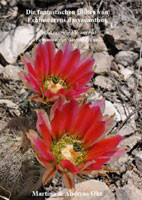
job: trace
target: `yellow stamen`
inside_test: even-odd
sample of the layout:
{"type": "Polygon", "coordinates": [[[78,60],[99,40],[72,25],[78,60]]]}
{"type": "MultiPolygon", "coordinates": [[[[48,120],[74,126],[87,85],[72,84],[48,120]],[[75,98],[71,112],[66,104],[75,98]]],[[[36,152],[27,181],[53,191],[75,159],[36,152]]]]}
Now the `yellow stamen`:
{"type": "Polygon", "coordinates": [[[85,157],[87,152],[85,150],[83,146],[84,146],[82,141],[78,140],[75,136],[69,136],[66,134],[64,134],[59,140],[54,142],[52,147],[52,151],[56,159],[58,164],[60,164],[61,160],[67,159],[68,160],[69,160],[76,165],[79,166],[83,163],[85,157]]]}
{"type": "Polygon", "coordinates": [[[72,156],[71,152],[73,149],[73,145],[68,144],[66,147],[61,150],[61,153],[64,158],[70,160],[72,160],[72,156]]]}
{"type": "Polygon", "coordinates": [[[60,89],[67,89],[67,85],[66,85],[65,81],[59,78],[54,77],[50,77],[46,80],[45,80],[43,85],[44,85],[45,90],[49,90],[53,93],[57,93],[60,89]]]}

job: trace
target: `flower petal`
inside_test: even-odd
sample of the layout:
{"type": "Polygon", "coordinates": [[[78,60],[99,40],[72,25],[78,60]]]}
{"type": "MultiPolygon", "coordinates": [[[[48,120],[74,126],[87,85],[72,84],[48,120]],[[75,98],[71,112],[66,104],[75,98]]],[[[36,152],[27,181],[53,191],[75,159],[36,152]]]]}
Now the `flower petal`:
{"type": "Polygon", "coordinates": [[[64,58],[67,59],[71,51],[71,47],[70,42],[67,42],[64,48],[63,49],[64,54],[64,58]]]}
{"type": "Polygon", "coordinates": [[[54,117],[56,109],[60,109],[61,110],[63,105],[66,101],[65,97],[61,95],[60,95],[58,99],[53,105],[51,108],[50,113],[50,121],[51,119],[51,122],[54,117]]]}
{"type": "Polygon", "coordinates": [[[43,44],[39,44],[36,50],[35,57],[35,69],[37,73],[43,81],[46,77],[47,78],[49,70],[49,59],[47,50],[43,44]]]}
{"type": "Polygon", "coordinates": [[[100,108],[102,113],[104,113],[105,105],[105,99],[103,98],[100,100],[92,102],[90,106],[91,108],[95,107],[99,107],[100,108]]]}
{"type": "Polygon", "coordinates": [[[57,170],[53,167],[48,167],[50,168],[46,169],[45,173],[43,174],[42,181],[43,185],[44,185],[55,175],[56,171],[57,170]]]}
{"type": "Polygon", "coordinates": [[[39,92],[37,93],[42,94],[39,84],[38,80],[33,76],[31,75],[33,74],[28,74],[28,78],[30,83],[31,84],[33,89],[35,90],[33,91],[39,92]]]}
{"type": "Polygon", "coordinates": [[[87,123],[85,123],[85,119],[87,118],[84,118],[86,116],[86,112],[89,112],[90,108],[89,109],[89,104],[85,104],[81,106],[78,111],[74,124],[72,128],[72,132],[78,133],[79,131],[79,133],[83,132],[84,124],[86,126],[87,123]],[[82,117],[83,115],[84,117],[82,117]]]}
{"type": "Polygon", "coordinates": [[[22,62],[25,64],[26,71],[27,69],[28,71],[26,64],[29,63],[31,63],[32,67],[33,65],[33,61],[31,56],[27,51],[23,56],[24,57],[21,57],[22,62]]]}
{"type": "Polygon", "coordinates": [[[60,97],[56,103],[54,105],[51,111],[51,119],[52,117],[51,123],[53,138],[55,139],[59,137],[59,136],[67,131],[71,128],[75,117],[78,110],[78,104],[75,100],[71,100],[71,102],[67,103],[66,104],[63,97],[60,97]]]}
{"type": "Polygon", "coordinates": [[[82,98],[81,94],[87,91],[90,87],[84,87],[86,88],[76,89],[78,90],[72,89],[68,90],[65,94],[66,94],[66,98],[69,99],[69,100],[74,98],[75,99],[82,99],[82,98]]]}
{"type": "Polygon", "coordinates": [[[53,155],[48,148],[41,140],[38,134],[34,130],[30,130],[30,131],[26,133],[26,134],[28,138],[29,139],[30,139],[31,144],[35,153],[35,155],[38,161],[45,167],[49,167],[51,164],[52,162],[52,166],[54,163],[57,169],[58,167],[56,161],[53,156],[53,155]]]}
{"type": "Polygon", "coordinates": [[[53,59],[55,55],[55,47],[53,42],[49,41],[45,43],[45,48],[47,49],[48,55],[47,53],[49,64],[49,70],[48,74],[51,74],[51,70],[53,62],[53,59]]]}
{"type": "Polygon", "coordinates": [[[60,74],[60,77],[65,80],[66,79],[71,75],[69,74],[72,74],[77,67],[79,63],[80,59],[80,52],[77,48],[76,50],[72,51],[68,57],[67,61],[66,62],[62,67],[62,70],[60,74]]]}
{"type": "Polygon", "coordinates": [[[92,164],[96,162],[97,161],[93,160],[89,161],[91,160],[84,162],[82,166],[80,167],[79,168],[80,172],[78,173],[82,173],[82,171],[86,170],[87,167],[92,164]]]}
{"type": "Polygon", "coordinates": [[[26,68],[31,75],[32,73],[32,77],[33,75],[36,79],[38,76],[38,75],[34,69],[32,64],[26,60],[25,55],[24,57],[23,55],[22,60],[24,63],[26,67],[26,68]]]}
{"type": "Polygon", "coordinates": [[[25,86],[26,86],[33,91],[38,93],[41,94],[41,90],[40,89],[39,84],[36,79],[37,78],[33,78],[35,77],[31,75],[33,74],[28,74],[30,75],[26,74],[23,70],[22,72],[18,73],[19,76],[23,82],[25,86]]]}
{"type": "Polygon", "coordinates": [[[123,149],[116,149],[114,153],[113,151],[113,154],[111,154],[112,152],[105,153],[104,156],[109,156],[110,158],[110,162],[108,163],[112,162],[111,163],[119,159],[119,157],[123,155],[123,154],[127,152],[123,149]]]}
{"type": "Polygon", "coordinates": [[[64,119],[63,114],[58,108],[57,110],[56,108],[54,117],[51,122],[52,132],[52,137],[55,139],[57,139],[60,135],[64,133],[64,127],[65,117],[64,119]]]}
{"type": "Polygon", "coordinates": [[[109,161],[109,158],[100,158],[95,160],[96,162],[90,165],[85,169],[87,170],[100,170],[105,163],[109,161]]]}
{"type": "Polygon", "coordinates": [[[75,187],[72,173],[65,172],[67,173],[63,173],[62,177],[65,185],[68,189],[74,189],[75,187]]]}
{"type": "Polygon", "coordinates": [[[50,151],[49,147],[40,139],[37,139],[35,142],[35,144],[38,149],[40,153],[43,158],[49,161],[55,161],[55,163],[56,163],[55,159],[53,155],[50,151]]]}
{"type": "Polygon", "coordinates": [[[27,74],[23,71],[22,71],[18,73],[19,76],[22,81],[26,87],[30,89],[35,92],[36,92],[33,88],[31,83],[30,82],[30,81],[27,74]]]}
{"type": "Polygon", "coordinates": [[[54,105],[51,111],[51,122],[53,138],[57,138],[58,137],[65,132],[70,130],[74,121],[74,119],[78,110],[78,105],[76,101],[75,100],[71,100],[71,102],[67,103],[66,104],[63,97],[60,97],[56,103],[54,105]]]}
{"type": "Polygon", "coordinates": [[[112,128],[116,122],[114,120],[115,114],[111,115],[113,116],[108,116],[110,117],[105,120],[106,122],[105,130],[105,134],[107,134],[112,128]]]}
{"type": "Polygon", "coordinates": [[[55,76],[58,76],[62,69],[63,57],[64,59],[62,50],[59,50],[56,54],[54,58],[53,63],[51,70],[51,74],[55,76]]]}
{"type": "Polygon", "coordinates": [[[70,101],[70,102],[63,105],[62,111],[65,119],[64,124],[64,131],[66,132],[70,132],[71,129],[74,123],[74,120],[78,111],[78,105],[77,101],[73,100],[70,101]]]}
{"type": "Polygon", "coordinates": [[[46,98],[45,100],[37,94],[30,96],[29,99],[31,101],[36,101],[41,102],[45,104],[47,104],[46,98]]]}
{"type": "Polygon", "coordinates": [[[90,103],[86,104],[85,104],[80,107],[74,123],[74,125],[72,129],[73,133],[75,130],[75,132],[79,132],[80,136],[80,138],[83,138],[85,135],[88,129],[92,126],[93,126],[95,120],[96,121],[101,120],[102,116],[102,114],[99,108],[100,107],[96,107],[91,109],[90,107],[90,103]]]}
{"type": "Polygon", "coordinates": [[[89,150],[89,152],[87,156],[87,159],[93,159],[97,158],[107,152],[114,150],[117,146],[123,139],[120,135],[116,135],[118,136],[111,137],[100,141],[96,143],[92,146],[91,147],[89,150]]]}
{"type": "Polygon", "coordinates": [[[37,116],[37,122],[36,126],[38,131],[41,135],[43,138],[46,144],[50,147],[52,142],[51,135],[51,128],[47,113],[43,110],[36,110],[37,116]]]}
{"type": "Polygon", "coordinates": [[[81,76],[83,76],[83,74],[88,73],[86,72],[90,71],[91,68],[94,62],[94,59],[88,59],[86,60],[80,64],[80,65],[76,71],[68,78],[68,83],[69,81],[70,86],[74,84],[74,82],[75,84],[77,80],[80,79],[81,76]]]}
{"type": "MultiPolygon", "coordinates": [[[[48,160],[43,158],[40,154],[35,154],[36,157],[40,164],[44,166],[46,168],[48,168],[52,166],[53,168],[54,164],[55,163],[53,163],[49,160],[48,162],[48,160]]],[[[55,166],[56,166],[56,165],[55,164],[55,166]]]]}
{"type": "Polygon", "coordinates": [[[105,130],[105,126],[106,122],[104,121],[94,121],[94,122],[93,126],[89,127],[91,128],[89,129],[84,137],[84,139],[86,147],[87,147],[93,144],[93,142],[94,144],[96,140],[101,137],[105,130]]]}
{"type": "MultiPolygon", "coordinates": [[[[88,72],[84,74],[82,74],[84,75],[78,78],[80,79],[77,79],[75,84],[76,84],[78,88],[82,88],[82,86],[83,86],[89,82],[92,77],[94,73],[93,71],[90,71],[88,72]]],[[[74,86],[74,85],[73,84],[73,86],[74,86]]]]}
{"type": "Polygon", "coordinates": [[[29,139],[34,150],[36,153],[38,151],[37,147],[35,143],[35,141],[39,139],[40,141],[40,138],[37,132],[33,130],[28,130],[30,131],[26,133],[28,139],[29,139]]]}
{"type": "Polygon", "coordinates": [[[67,100],[74,99],[72,98],[76,99],[76,98],[81,96],[79,95],[87,90],[89,89],[87,88],[83,88],[81,89],[77,90],[79,89],[70,89],[68,90],[64,89],[60,89],[58,93],[55,95],[60,95],[65,96],[67,100]]]}
{"type": "Polygon", "coordinates": [[[79,171],[78,167],[74,165],[71,161],[67,160],[62,160],[61,163],[62,167],[67,169],[68,170],[73,174],[77,174],[79,171]]]}

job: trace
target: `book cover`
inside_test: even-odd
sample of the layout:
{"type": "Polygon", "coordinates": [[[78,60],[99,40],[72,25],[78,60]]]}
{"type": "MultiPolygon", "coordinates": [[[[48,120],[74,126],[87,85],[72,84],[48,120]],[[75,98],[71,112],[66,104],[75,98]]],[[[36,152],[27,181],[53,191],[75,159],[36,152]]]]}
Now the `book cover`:
{"type": "Polygon", "coordinates": [[[66,199],[107,200],[142,199],[142,143],[141,139],[142,127],[142,0],[110,0],[36,0],[0,0],[0,7],[0,200],[41,200],[66,199]]]}

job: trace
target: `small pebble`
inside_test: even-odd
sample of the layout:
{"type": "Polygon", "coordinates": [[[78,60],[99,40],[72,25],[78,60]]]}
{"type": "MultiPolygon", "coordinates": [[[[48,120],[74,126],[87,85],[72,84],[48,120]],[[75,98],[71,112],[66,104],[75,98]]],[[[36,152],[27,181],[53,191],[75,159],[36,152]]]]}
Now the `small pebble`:
{"type": "Polygon", "coordinates": [[[8,3],[4,0],[1,0],[1,4],[2,6],[6,6],[7,4],[8,3]]]}

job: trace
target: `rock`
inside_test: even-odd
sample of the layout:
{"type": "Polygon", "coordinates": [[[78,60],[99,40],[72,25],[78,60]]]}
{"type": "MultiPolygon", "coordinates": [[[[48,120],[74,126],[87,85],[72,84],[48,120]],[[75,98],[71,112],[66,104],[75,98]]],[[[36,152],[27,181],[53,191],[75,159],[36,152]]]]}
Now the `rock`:
{"type": "MultiPolygon", "coordinates": [[[[135,134],[131,136],[130,135],[127,139],[126,137],[122,142],[121,140],[121,146],[124,147],[129,150],[133,148],[140,140],[141,142],[141,136],[139,134],[135,134]]],[[[121,135],[121,131],[119,131],[120,136],[121,135]]]]}
{"type": "Polygon", "coordinates": [[[138,169],[142,172],[142,150],[141,152],[137,152],[135,155],[135,163],[138,169]]]}
{"type": "Polygon", "coordinates": [[[139,87],[142,88],[142,78],[141,69],[136,69],[135,72],[136,83],[139,84],[139,87]]]}
{"type": "Polygon", "coordinates": [[[142,68],[142,58],[140,59],[138,59],[136,63],[136,65],[138,68],[142,68]]]}
{"type": "Polygon", "coordinates": [[[7,124],[8,126],[7,122],[6,122],[2,120],[0,120],[0,131],[2,131],[5,127],[6,129],[7,124]]]}
{"type": "Polygon", "coordinates": [[[125,66],[119,65],[120,69],[120,73],[122,74],[125,81],[127,81],[134,72],[133,71],[129,69],[124,67],[125,66]]]}
{"type": "Polygon", "coordinates": [[[0,2],[2,6],[6,6],[7,4],[8,3],[4,0],[0,0],[2,1],[0,2]]]}
{"type": "Polygon", "coordinates": [[[25,94],[26,90],[26,87],[24,85],[23,87],[20,91],[20,94],[25,94]]]}
{"type": "Polygon", "coordinates": [[[97,101],[103,99],[103,96],[99,93],[96,91],[92,92],[90,92],[92,93],[88,95],[87,102],[92,102],[97,101]]]}
{"type": "MultiPolygon", "coordinates": [[[[73,39],[72,38],[71,43],[72,49],[74,49],[78,48],[80,50],[81,54],[86,54],[87,51],[88,53],[89,45],[89,38],[90,37],[87,36],[83,37],[75,39],[72,37],[73,39]]],[[[66,45],[67,41],[67,40],[64,36],[64,34],[61,35],[57,33],[58,34],[50,34],[50,39],[51,37],[53,41],[58,41],[57,46],[58,48],[62,48],[66,45]]]]}
{"type": "Polygon", "coordinates": [[[132,89],[133,89],[137,86],[136,85],[135,77],[133,75],[129,77],[127,81],[128,87],[132,89]]]}
{"type": "Polygon", "coordinates": [[[130,113],[134,111],[134,109],[130,107],[125,107],[127,106],[122,105],[122,103],[114,103],[114,105],[120,115],[121,119],[121,121],[124,121],[130,113]]]}
{"type": "MultiPolygon", "coordinates": [[[[67,40],[64,36],[63,34],[59,34],[57,31],[57,33],[53,33],[49,32],[48,34],[51,39],[53,42],[57,42],[57,47],[60,48],[61,48],[66,44],[67,40]]],[[[44,38],[42,37],[42,42],[44,40],[44,42],[48,40],[47,39],[46,37],[44,38]]]]}
{"type": "Polygon", "coordinates": [[[123,199],[127,200],[130,200],[125,190],[123,189],[116,189],[116,200],[125,200],[123,199]]]}
{"type": "Polygon", "coordinates": [[[131,183],[130,183],[126,185],[121,189],[117,189],[116,192],[116,200],[141,200],[142,198],[142,192],[136,187],[131,183]]]}
{"type": "Polygon", "coordinates": [[[97,76],[94,81],[94,84],[102,88],[104,88],[108,90],[114,90],[114,86],[113,83],[110,79],[110,78],[103,76],[99,75],[101,76],[97,76]]]}
{"type": "Polygon", "coordinates": [[[105,106],[104,115],[110,115],[108,116],[115,114],[115,117],[114,118],[116,121],[120,121],[121,119],[120,115],[116,109],[114,105],[115,104],[113,104],[109,101],[106,100],[105,102],[105,106]]]}
{"type": "MultiPolygon", "coordinates": [[[[134,184],[134,186],[140,189],[142,188],[141,173],[133,164],[132,162],[135,160],[132,160],[131,163],[127,163],[127,167],[128,166],[126,171],[123,175],[123,180],[125,183],[125,185],[129,183],[129,184],[132,183],[134,184]]],[[[129,157],[130,159],[130,156],[129,157]]]]}
{"type": "MultiPolygon", "coordinates": [[[[87,22],[89,23],[83,23],[81,27],[81,30],[82,32],[87,31],[91,29],[91,23],[87,22]]],[[[86,18],[87,18],[87,17],[86,16],[86,18]]],[[[73,22],[73,24],[74,24],[74,23],[73,22]]],[[[80,28],[80,27],[79,26],[79,28],[80,28]]]]}
{"type": "MultiPolygon", "coordinates": [[[[127,153],[124,153],[118,160],[116,159],[115,158],[113,162],[113,160],[111,161],[110,162],[108,165],[111,169],[118,171],[116,172],[122,173],[126,171],[126,163],[128,163],[129,158],[127,153]]],[[[121,142],[120,145],[121,147],[121,142]]]]}
{"type": "Polygon", "coordinates": [[[32,8],[32,9],[36,7],[35,4],[35,0],[22,0],[18,1],[18,4],[24,6],[26,8],[32,8]]]}
{"type": "Polygon", "coordinates": [[[135,133],[136,129],[137,129],[136,126],[135,120],[134,117],[131,119],[120,129],[119,134],[122,136],[127,136],[135,133]]]}
{"type": "Polygon", "coordinates": [[[107,51],[107,48],[102,38],[103,37],[98,36],[94,39],[96,40],[92,40],[94,41],[91,46],[92,49],[95,49],[95,52],[98,52],[107,51]]]}
{"type": "MultiPolygon", "coordinates": [[[[105,108],[104,115],[113,115],[115,112],[115,116],[114,118],[117,122],[121,121],[125,121],[125,120],[129,114],[130,112],[131,114],[132,110],[131,108],[127,109],[124,110],[124,106],[123,108],[122,104],[118,103],[114,103],[114,104],[109,101],[105,101],[105,108]]],[[[127,136],[133,134],[131,133],[135,133],[136,129],[135,116],[131,116],[131,117],[125,125],[120,129],[119,134],[122,136],[127,136]]],[[[131,143],[133,144],[134,141],[134,145],[135,144],[135,140],[131,143]]]]}
{"type": "Polygon", "coordinates": [[[72,43],[72,45],[73,49],[77,48],[80,49],[81,53],[83,53],[87,51],[88,51],[89,47],[89,36],[85,36],[85,37],[78,38],[75,40],[76,41],[72,43]]]}
{"type": "MultiPolygon", "coordinates": [[[[75,195],[70,199],[75,200],[83,200],[81,199],[90,200],[115,200],[114,196],[113,194],[105,183],[95,180],[91,180],[76,184],[76,191],[69,194],[73,195],[75,195]]],[[[50,200],[63,200],[66,198],[64,197],[60,197],[58,196],[63,196],[63,194],[67,196],[69,196],[68,190],[67,192],[66,188],[65,190],[61,191],[60,192],[55,194],[54,197],[51,197],[47,199],[50,200]]]]}
{"type": "Polygon", "coordinates": [[[137,50],[139,51],[141,47],[141,37],[140,39],[139,35],[141,32],[141,28],[135,26],[135,32],[132,27],[126,26],[120,26],[117,28],[113,29],[113,30],[109,28],[106,32],[105,36],[108,42],[115,46],[118,50],[124,50],[122,51],[133,50],[137,50]],[[112,39],[114,42],[112,44],[112,39]]]}
{"type": "Polygon", "coordinates": [[[130,99],[132,97],[132,93],[128,87],[124,85],[120,87],[120,91],[122,92],[124,99],[124,101],[130,99]]]}
{"type": "Polygon", "coordinates": [[[29,25],[21,26],[20,26],[13,30],[9,32],[0,32],[0,36],[2,43],[1,41],[0,49],[0,53],[3,57],[7,63],[11,63],[11,64],[16,62],[18,56],[26,50],[32,43],[38,39],[43,35],[43,31],[38,29],[35,29],[32,25],[28,24],[29,25]]]}
{"type": "Polygon", "coordinates": [[[129,185],[126,185],[123,187],[124,189],[127,193],[130,199],[131,200],[135,200],[133,199],[137,200],[141,200],[142,198],[142,191],[141,191],[131,183],[127,184],[129,185]]]}
{"type": "Polygon", "coordinates": [[[1,64],[0,66],[0,74],[2,74],[4,70],[4,68],[1,64]]]}
{"type": "MultiPolygon", "coordinates": [[[[11,14],[12,12],[12,17],[15,18],[18,14],[18,7],[13,7],[12,11],[11,14]]],[[[11,3],[12,3],[12,2],[11,1],[11,3]]]]}
{"type": "Polygon", "coordinates": [[[10,2],[9,3],[11,7],[13,7],[17,5],[17,0],[10,0],[10,2]]]}
{"type": "Polygon", "coordinates": [[[19,108],[18,107],[18,106],[10,100],[4,99],[0,99],[0,104],[6,104],[7,106],[7,107],[15,109],[19,108]]]}
{"type": "Polygon", "coordinates": [[[95,64],[96,66],[95,73],[100,74],[102,74],[107,73],[111,66],[111,61],[112,63],[113,58],[112,56],[108,56],[110,55],[106,52],[101,52],[103,53],[96,53],[94,54],[95,64]]]}
{"type": "Polygon", "coordinates": [[[115,59],[116,63],[123,64],[121,65],[128,66],[134,64],[135,62],[138,58],[138,54],[131,51],[120,51],[120,52],[116,54],[115,59]]]}
{"type": "Polygon", "coordinates": [[[5,105],[13,112],[14,112],[15,115],[18,116],[20,115],[20,111],[18,109],[18,105],[17,105],[10,100],[6,99],[2,99],[1,97],[0,101],[0,105],[4,104],[5,105]]]}
{"type": "Polygon", "coordinates": [[[19,72],[21,71],[19,67],[18,66],[8,65],[4,68],[3,74],[4,78],[10,80],[17,81],[21,80],[20,79],[18,75],[19,72]]]}
{"type": "MultiPolygon", "coordinates": [[[[113,159],[112,157],[112,161],[111,159],[109,163],[108,162],[108,167],[120,173],[122,173],[126,171],[127,170],[127,166],[129,162],[129,157],[127,153],[125,153],[117,159],[115,158],[113,159]]],[[[120,148],[122,144],[120,142],[119,146],[120,148]]],[[[122,146],[123,149],[126,149],[124,148],[126,147],[122,146]]]]}
{"type": "MultiPolygon", "coordinates": [[[[2,195],[4,195],[6,191],[10,194],[10,199],[13,200],[23,199],[24,197],[28,197],[33,190],[37,190],[41,187],[42,183],[41,182],[41,178],[43,174],[43,170],[44,170],[41,165],[37,162],[35,162],[35,158],[33,152],[31,149],[27,150],[26,153],[20,150],[23,139],[24,132],[23,131],[24,129],[15,130],[8,129],[8,127],[6,127],[0,134],[0,156],[1,160],[0,165],[1,165],[0,170],[0,181],[1,185],[0,190],[0,200],[9,199],[9,195],[7,196],[8,198],[2,198],[1,194],[2,195]]],[[[17,124],[18,128],[18,124],[20,119],[18,117],[17,124]]],[[[25,139],[24,143],[24,145],[26,141],[25,139]]]]}
{"type": "Polygon", "coordinates": [[[111,71],[111,73],[113,76],[113,77],[118,79],[119,78],[119,74],[115,71],[111,71]]]}
{"type": "MultiPolygon", "coordinates": [[[[87,22],[89,23],[85,22],[87,23],[81,23],[76,22],[72,23],[72,25],[76,30],[87,31],[91,29],[91,23],[87,22]]],[[[86,8],[80,8],[78,9],[77,9],[76,13],[83,13],[79,15],[77,15],[78,20],[79,19],[85,19],[83,18],[87,19],[90,18],[90,15],[86,15],[82,14],[86,11],[86,8]]],[[[73,18],[75,17],[73,16],[72,16],[73,18]]]]}
{"type": "MultiPolygon", "coordinates": [[[[135,115],[134,115],[132,116],[131,117],[120,130],[119,133],[122,136],[127,136],[132,134],[133,132],[134,134],[137,128],[136,127],[135,119],[135,115]]],[[[120,118],[120,121],[125,121],[127,117],[127,115],[128,117],[130,113],[133,112],[132,108],[127,107],[129,108],[127,108],[123,106],[121,105],[123,104],[118,103],[114,103],[115,108],[119,114],[120,118]]]]}

